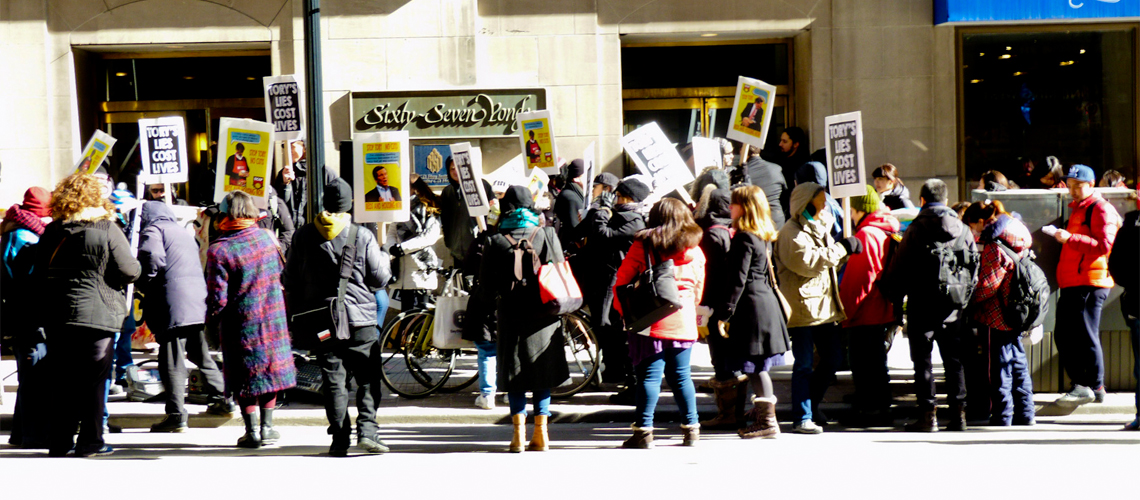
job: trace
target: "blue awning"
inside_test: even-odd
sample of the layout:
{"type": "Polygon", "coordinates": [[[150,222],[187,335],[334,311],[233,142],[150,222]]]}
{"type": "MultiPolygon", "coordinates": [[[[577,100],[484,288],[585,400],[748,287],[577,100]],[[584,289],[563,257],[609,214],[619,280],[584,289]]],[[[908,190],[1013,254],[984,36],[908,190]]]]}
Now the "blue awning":
{"type": "Polygon", "coordinates": [[[942,0],[934,0],[935,24],[955,22],[1013,21],[1026,20],[1119,18],[1140,16],[1140,0],[942,0]]]}

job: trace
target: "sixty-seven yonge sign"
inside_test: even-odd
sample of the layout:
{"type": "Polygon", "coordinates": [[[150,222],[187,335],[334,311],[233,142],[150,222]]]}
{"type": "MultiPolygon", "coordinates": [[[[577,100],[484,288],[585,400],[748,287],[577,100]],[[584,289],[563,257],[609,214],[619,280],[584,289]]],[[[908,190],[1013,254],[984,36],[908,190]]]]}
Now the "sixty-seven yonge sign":
{"type": "Polygon", "coordinates": [[[545,89],[509,89],[501,90],[428,91],[420,92],[352,92],[351,97],[351,112],[353,132],[366,132],[407,130],[412,138],[485,138],[514,137],[518,135],[516,118],[518,114],[546,109],[545,89]]]}

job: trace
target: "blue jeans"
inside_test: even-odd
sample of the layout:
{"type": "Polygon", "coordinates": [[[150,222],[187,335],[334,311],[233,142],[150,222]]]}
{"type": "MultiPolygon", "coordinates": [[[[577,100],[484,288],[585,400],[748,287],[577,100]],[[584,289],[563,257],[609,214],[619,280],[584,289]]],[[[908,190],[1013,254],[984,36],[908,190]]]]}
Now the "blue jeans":
{"type": "Polygon", "coordinates": [[[134,317],[134,308],[132,307],[126,319],[119,334],[115,335],[114,362],[114,376],[113,380],[117,381],[121,380],[125,377],[126,369],[134,364],[133,358],[131,352],[131,337],[138,327],[134,317]]]}
{"type": "Polygon", "coordinates": [[[836,380],[835,375],[843,356],[839,335],[840,330],[836,324],[824,324],[810,327],[789,328],[794,358],[792,380],[792,401],[793,413],[796,423],[813,419],[813,415],[827,390],[836,380]],[[818,367],[813,370],[814,358],[813,347],[817,349],[821,358],[818,367]]]}
{"type": "Polygon", "coordinates": [[[382,289],[375,292],[375,298],[377,306],[377,330],[381,333],[383,333],[383,329],[385,325],[386,314],[389,307],[390,298],[386,289],[382,289]]]}
{"type": "Polygon", "coordinates": [[[479,382],[480,393],[485,397],[494,397],[496,389],[497,342],[481,341],[474,341],[477,351],[477,358],[479,382]]]}
{"type": "MultiPolygon", "coordinates": [[[[551,393],[549,389],[532,391],[532,398],[534,409],[536,415],[551,416],[549,406],[551,398],[551,393]]],[[[513,391],[508,393],[508,397],[511,415],[521,414],[526,416],[526,406],[527,400],[525,391],[513,391]]]]}
{"type": "Polygon", "coordinates": [[[667,348],[662,352],[643,360],[635,369],[637,380],[636,408],[639,416],[637,425],[642,428],[652,428],[656,406],[659,398],[662,378],[667,381],[673,392],[675,401],[684,417],[686,425],[694,425],[698,423],[695,389],[691,377],[691,349],[667,348]]]}
{"type": "Polygon", "coordinates": [[[1134,358],[1134,376],[1137,380],[1136,393],[1137,420],[1140,420],[1140,319],[1136,318],[1128,318],[1127,320],[1131,333],[1131,339],[1134,358]]]}
{"type": "Polygon", "coordinates": [[[1033,391],[1031,375],[1028,366],[1025,350],[1018,333],[995,330],[991,330],[991,364],[993,372],[990,378],[995,382],[991,398],[991,412],[990,422],[995,425],[1026,424],[1033,421],[1035,411],[1033,399],[1033,391]]]}

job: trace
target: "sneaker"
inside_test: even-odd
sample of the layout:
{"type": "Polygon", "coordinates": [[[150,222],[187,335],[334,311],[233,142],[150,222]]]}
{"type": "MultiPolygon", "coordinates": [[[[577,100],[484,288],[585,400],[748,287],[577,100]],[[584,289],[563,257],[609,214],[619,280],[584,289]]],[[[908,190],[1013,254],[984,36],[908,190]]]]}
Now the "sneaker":
{"type": "Polygon", "coordinates": [[[1087,387],[1079,385],[1074,385],[1073,389],[1068,393],[1059,398],[1054,402],[1059,406],[1074,407],[1093,402],[1096,398],[1094,391],[1087,387]]]}
{"type": "Polygon", "coordinates": [[[150,427],[150,432],[155,433],[180,433],[184,432],[189,428],[180,415],[167,415],[165,419],[158,423],[154,424],[150,427]]]}
{"type": "Polygon", "coordinates": [[[205,413],[217,416],[221,416],[232,417],[237,411],[237,406],[228,400],[223,400],[210,403],[207,407],[205,413]]]}
{"type": "Polygon", "coordinates": [[[1137,419],[1124,426],[1122,430],[1129,431],[1140,431],[1140,418],[1137,419]]]}
{"type": "Polygon", "coordinates": [[[475,406],[482,409],[490,410],[496,408],[496,404],[494,399],[494,395],[487,396],[480,394],[475,401],[475,406]]]}
{"type": "Polygon", "coordinates": [[[373,437],[371,438],[366,437],[358,439],[357,446],[360,449],[371,454],[380,454],[387,453],[390,449],[377,437],[373,437]]]}
{"type": "Polygon", "coordinates": [[[806,419],[799,422],[792,427],[792,432],[803,434],[821,434],[824,430],[811,420],[806,419]]]}
{"type": "Polygon", "coordinates": [[[102,447],[96,450],[76,451],[74,456],[83,458],[94,457],[107,456],[113,454],[114,450],[110,445],[103,445],[102,447]]]}
{"type": "Polygon", "coordinates": [[[1094,403],[1103,403],[1107,394],[1104,386],[1100,386],[1100,387],[1094,390],[1094,403]]]}

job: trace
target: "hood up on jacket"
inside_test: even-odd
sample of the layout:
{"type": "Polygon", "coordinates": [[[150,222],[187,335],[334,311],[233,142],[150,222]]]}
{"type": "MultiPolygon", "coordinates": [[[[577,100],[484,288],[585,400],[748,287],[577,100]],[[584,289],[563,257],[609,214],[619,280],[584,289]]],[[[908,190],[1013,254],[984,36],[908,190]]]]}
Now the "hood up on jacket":
{"type": "Polygon", "coordinates": [[[161,201],[145,201],[142,207],[142,212],[140,218],[143,227],[161,221],[166,221],[177,222],[176,216],[167,204],[161,201]]]}
{"type": "Polygon", "coordinates": [[[817,161],[811,161],[804,164],[796,171],[795,178],[795,182],[797,185],[805,183],[814,183],[827,188],[828,182],[826,168],[823,164],[817,161]]]}
{"type": "Polygon", "coordinates": [[[925,206],[913,221],[912,225],[916,224],[922,227],[927,235],[932,241],[941,242],[947,242],[958,238],[963,232],[969,230],[967,226],[958,219],[956,212],[945,205],[940,203],[933,203],[925,206]]]}
{"type": "Polygon", "coordinates": [[[822,185],[811,181],[803,183],[799,183],[792,191],[789,204],[790,209],[794,218],[800,216],[811,202],[812,199],[825,189],[822,185]]]}

